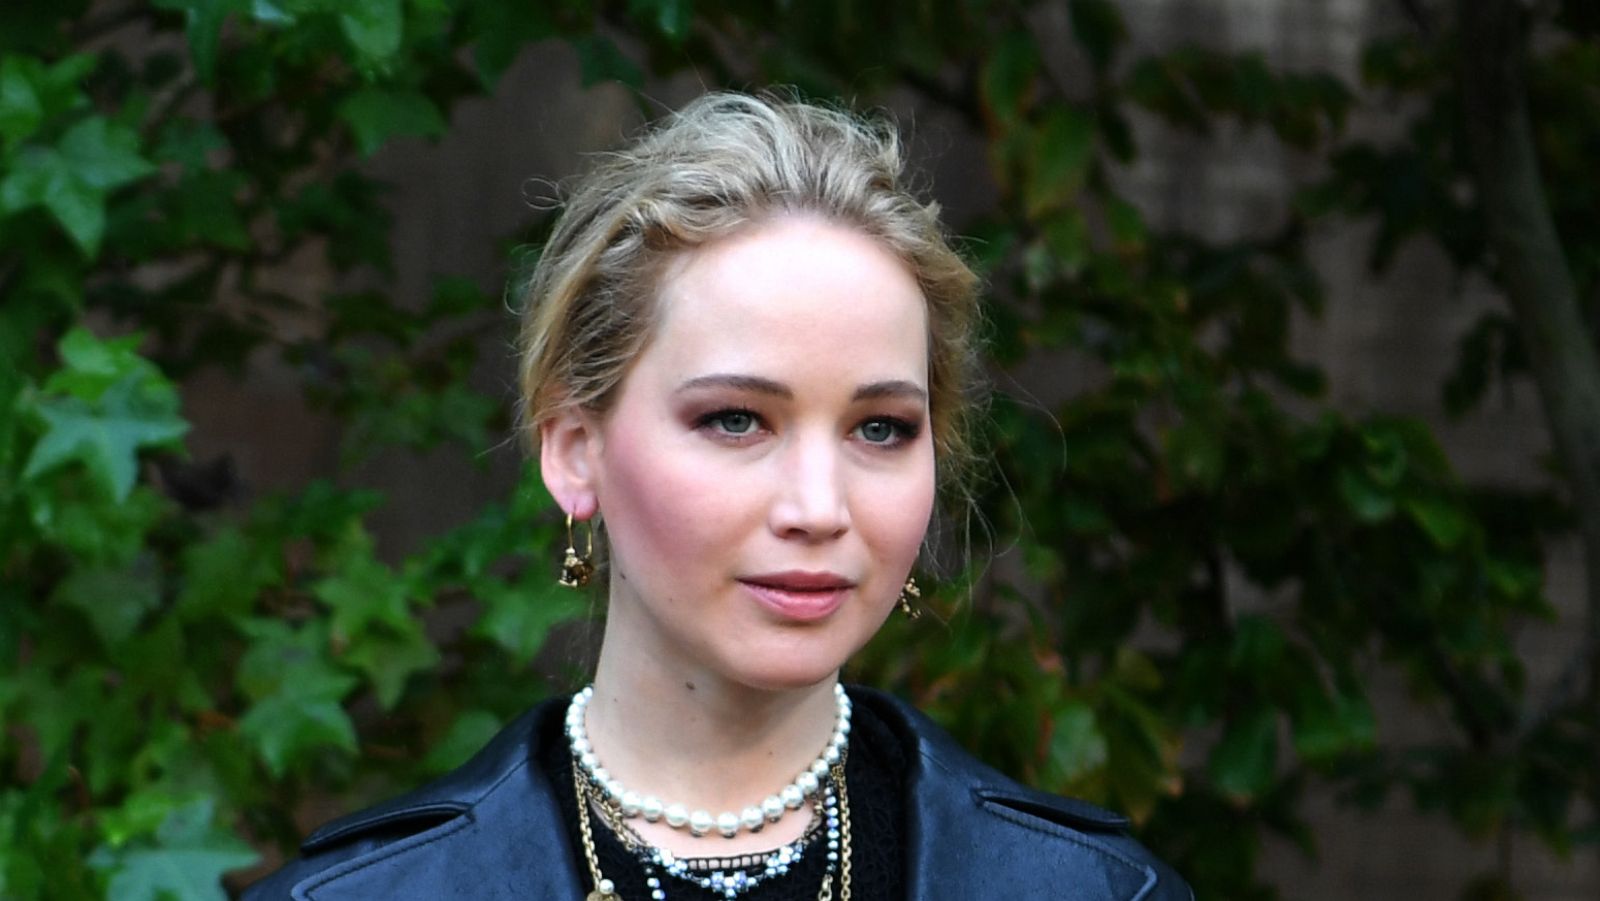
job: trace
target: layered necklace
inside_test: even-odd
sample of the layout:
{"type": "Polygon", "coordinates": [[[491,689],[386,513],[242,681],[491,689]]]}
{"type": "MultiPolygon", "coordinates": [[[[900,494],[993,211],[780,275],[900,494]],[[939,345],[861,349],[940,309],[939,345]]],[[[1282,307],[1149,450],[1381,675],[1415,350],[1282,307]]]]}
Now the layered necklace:
{"type": "Polygon", "coordinates": [[[613,882],[602,875],[588,811],[592,806],[640,863],[652,901],[666,899],[663,873],[733,900],[759,885],[788,873],[817,842],[825,842],[827,858],[818,901],[832,901],[836,875],[842,901],[850,900],[850,817],[844,767],[850,729],[851,703],[842,686],[835,685],[837,713],[833,734],[819,756],[778,792],[736,813],[728,810],[714,817],[708,811],[665,802],[654,795],[639,795],[611,776],[598,760],[586,734],[585,713],[594,691],[591,685],[574,695],[566,713],[566,728],[574,764],[574,779],[581,837],[594,888],[586,901],[621,901],[613,882]],[[765,854],[747,855],[718,867],[697,866],[647,842],[625,822],[639,816],[652,823],[663,821],[676,830],[686,828],[697,839],[714,830],[730,839],[742,829],[754,833],[810,802],[816,813],[812,824],[801,838],[765,854]]]}

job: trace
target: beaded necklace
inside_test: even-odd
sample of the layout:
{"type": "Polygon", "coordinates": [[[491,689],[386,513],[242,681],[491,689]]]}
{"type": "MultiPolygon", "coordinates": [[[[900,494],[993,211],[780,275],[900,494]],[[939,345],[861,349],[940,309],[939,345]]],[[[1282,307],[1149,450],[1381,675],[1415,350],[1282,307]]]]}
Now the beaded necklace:
{"type": "MultiPolygon", "coordinates": [[[[819,900],[832,899],[834,878],[843,858],[848,871],[849,836],[847,803],[834,788],[835,779],[843,786],[843,763],[836,772],[831,772],[815,799],[816,819],[799,839],[768,852],[729,859],[707,858],[684,859],[649,843],[623,822],[616,806],[593,781],[574,772],[581,832],[587,861],[597,889],[587,897],[592,901],[617,901],[615,887],[601,875],[589,819],[590,807],[640,864],[652,901],[664,901],[667,897],[663,874],[720,895],[726,901],[732,901],[763,884],[788,874],[819,843],[825,846],[826,860],[819,900]]],[[[851,897],[848,872],[841,883],[841,899],[851,897]]]]}
{"type": "MultiPolygon", "coordinates": [[[[747,806],[740,814],[726,813],[714,818],[701,809],[690,814],[679,804],[666,805],[652,795],[642,798],[615,780],[599,762],[586,736],[585,711],[594,693],[591,685],[573,695],[566,714],[566,729],[573,761],[573,774],[581,839],[594,888],[585,901],[621,901],[613,883],[601,873],[590,820],[590,806],[601,812],[609,826],[638,815],[653,823],[664,819],[673,829],[687,827],[696,838],[715,828],[730,839],[742,828],[754,832],[813,797],[826,830],[827,862],[817,901],[833,901],[836,872],[842,901],[851,901],[851,831],[844,765],[850,729],[851,702],[842,685],[834,685],[837,713],[834,731],[822,753],[788,785],[758,806],[747,806]]],[[[787,873],[808,845],[811,833],[762,857],[765,869],[754,875],[742,868],[727,872],[716,870],[703,877],[693,875],[688,863],[638,837],[630,828],[624,832],[612,829],[639,858],[653,901],[664,901],[666,894],[658,870],[723,894],[728,901],[770,879],[787,873]]]]}
{"type": "Polygon", "coordinates": [[[715,829],[727,838],[734,838],[741,829],[758,833],[766,823],[777,823],[786,812],[803,806],[806,798],[814,796],[831,768],[841,760],[848,742],[852,704],[842,685],[835,684],[836,717],[834,729],[822,752],[788,784],[757,804],[746,805],[741,812],[726,811],[714,816],[706,810],[698,809],[691,811],[682,803],[667,803],[653,795],[642,795],[629,789],[602,765],[587,737],[585,713],[594,692],[592,684],[573,695],[567,710],[565,727],[575,763],[607,798],[614,803],[624,819],[639,816],[652,823],[663,820],[674,829],[686,828],[697,838],[715,829]]]}

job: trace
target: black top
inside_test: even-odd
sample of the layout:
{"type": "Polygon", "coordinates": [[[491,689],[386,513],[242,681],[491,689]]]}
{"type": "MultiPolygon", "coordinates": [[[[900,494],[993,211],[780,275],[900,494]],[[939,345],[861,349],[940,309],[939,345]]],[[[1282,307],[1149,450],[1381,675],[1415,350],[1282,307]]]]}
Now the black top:
{"type": "MultiPolygon", "coordinates": [[[[902,742],[893,730],[865,704],[853,708],[845,778],[852,829],[851,880],[853,897],[880,899],[904,897],[907,762],[902,742]]],[[[812,901],[817,897],[827,864],[825,836],[817,836],[789,872],[772,878],[738,894],[739,901],[812,901]]],[[[589,816],[601,871],[624,901],[647,901],[653,897],[640,861],[607,826],[603,817],[589,816]]],[[[564,741],[548,741],[541,746],[538,761],[554,788],[560,810],[586,889],[593,889],[582,848],[570,749],[564,741]]],[[[721,893],[657,870],[656,876],[667,901],[721,901],[726,897],[721,893]]],[[[704,838],[706,859],[718,856],[720,838],[714,833],[704,838]]]]}

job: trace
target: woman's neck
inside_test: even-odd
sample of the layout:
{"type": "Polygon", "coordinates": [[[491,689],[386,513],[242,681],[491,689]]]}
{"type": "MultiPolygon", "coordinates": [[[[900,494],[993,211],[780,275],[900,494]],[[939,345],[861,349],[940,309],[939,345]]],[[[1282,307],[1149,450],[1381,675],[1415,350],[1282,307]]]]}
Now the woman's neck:
{"type": "MultiPolygon", "coordinates": [[[[602,765],[631,790],[716,815],[724,811],[736,812],[776,793],[817,757],[833,731],[836,713],[833,678],[802,688],[770,690],[741,685],[703,667],[674,662],[680,658],[616,641],[608,621],[586,719],[587,734],[602,765]]],[[[714,835],[695,839],[688,832],[634,818],[629,822],[644,838],[679,855],[718,856],[768,849],[799,837],[809,820],[808,808],[790,814],[756,834],[741,831],[733,840],[714,835]]]]}

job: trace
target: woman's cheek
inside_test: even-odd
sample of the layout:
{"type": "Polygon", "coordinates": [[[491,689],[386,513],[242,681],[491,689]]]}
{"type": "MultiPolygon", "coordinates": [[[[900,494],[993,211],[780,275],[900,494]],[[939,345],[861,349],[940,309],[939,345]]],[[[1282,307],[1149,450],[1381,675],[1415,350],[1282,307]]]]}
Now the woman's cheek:
{"type": "Polygon", "coordinates": [[[911,467],[906,472],[893,476],[874,474],[863,481],[868,494],[865,504],[857,508],[857,524],[872,536],[881,553],[909,566],[917,556],[931,520],[935,492],[931,457],[924,467],[911,467]]]}
{"type": "Polygon", "coordinates": [[[620,536],[631,545],[643,543],[670,559],[652,562],[670,566],[671,555],[680,555],[678,559],[695,559],[704,552],[702,529],[727,521],[727,499],[739,496],[730,488],[724,475],[701,459],[690,459],[658,444],[651,446],[649,442],[622,441],[613,444],[612,466],[608,467],[611,478],[606,494],[612,500],[611,523],[627,531],[628,536],[620,536]]]}

